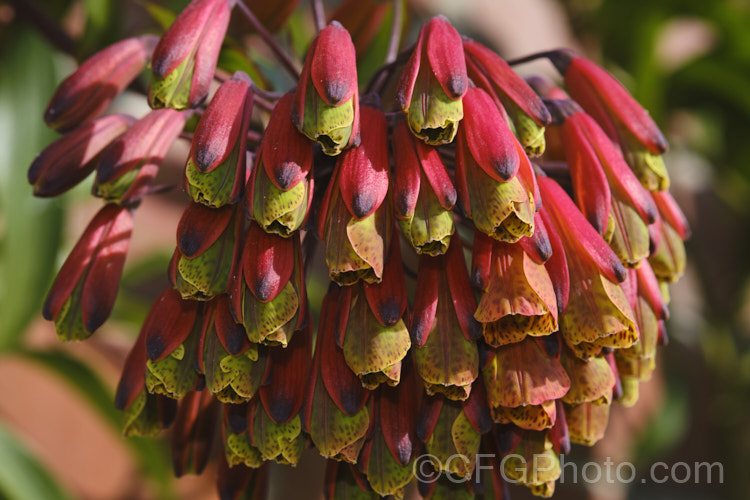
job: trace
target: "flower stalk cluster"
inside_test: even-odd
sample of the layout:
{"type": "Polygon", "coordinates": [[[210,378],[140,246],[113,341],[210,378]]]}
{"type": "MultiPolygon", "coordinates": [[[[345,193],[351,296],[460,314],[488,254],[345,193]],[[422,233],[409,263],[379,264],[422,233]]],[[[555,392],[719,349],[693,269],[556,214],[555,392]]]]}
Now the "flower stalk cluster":
{"type": "MultiPolygon", "coordinates": [[[[155,435],[171,424],[176,473],[200,472],[210,460],[218,460],[218,488],[223,498],[264,494],[270,461],[296,466],[308,445],[328,459],[327,497],[405,495],[418,454],[431,454],[439,481],[419,484],[422,496],[504,494],[503,477],[517,479],[538,496],[551,496],[559,471],[558,455],[576,443],[590,446],[604,436],[611,404],[635,404],[639,384],[654,372],[657,346],[666,343],[667,286],[684,272],[688,223],[670,193],[662,156],[668,145],[650,117],[615,79],[591,61],[565,50],[544,53],[561,73],[563,88],[537,80],[532,88],[493,50],[460,35],[444,16],[427,21],[413,47],[375,73],[377,92],[360,96],[356,64],[383,12],[366,20],[346,1],[339,10],[355,27],[332,21],[312,40],[295,87],[266,91],[243,72],[217,79],[216,65],[231,16],[249,14],[253,25],[263,22],[235,0],[193,0],[158,41],[150,36],[124,40],[96,54],[60,85],[44,117],[49,125],[65,134],[38,155],[28,172],[36,196],[56,196],[95,173],[93,193],[105,201],[64,263],[43,310],[63,340],[84,340],[103,325],[113,308],[138,204],[159,191],[152,183],[173,143],[191,137],[182,184],[189,201],[176,230],[175,250],[168,271],[171,286],[156,299],[126,362],[116,396],[126,435],[155,435]],[[147,98],[152,110],[141,118],[106,113],[107,105],[149,64],[151,77],[147,98]],[[545,455],[552,466],[526,472],[510,461],[460,488],[446,478],[475,478],[477,453],[545,455]],[[307,294],[307,271],[314,263],[315,240],[320,242],[329,285],[324,297],[307,294]],[[201,115],[193,134],[183,134],[194,114],[201,115]],[[544,168],[556,164],[554,178],[544,168]]],[[[260,17],[276,30],[295,2],[284,2],[285,8],[260,17]]],[[[262,39],[276,44],[264,27],[262,39]]]]}

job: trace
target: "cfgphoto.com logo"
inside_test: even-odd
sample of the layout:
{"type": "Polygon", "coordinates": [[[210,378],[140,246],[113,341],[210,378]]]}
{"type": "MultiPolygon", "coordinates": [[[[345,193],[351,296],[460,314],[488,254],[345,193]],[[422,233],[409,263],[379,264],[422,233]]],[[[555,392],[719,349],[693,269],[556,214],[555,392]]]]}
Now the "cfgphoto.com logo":
{"type": "Polygon", "coordinates": [[[509,484],[524,483],[536,483],[542,480],[547,480],[559,470],[558,482],[562,484],[569,483],[598,483],[602,482],[627,484],[635,482],[661,484],[671,482],[679,484],[722,484],[724,480],[724,468],[722,462],[678,462],[670,464],[663,462],[654,462],[643,475],[632,462],[614,462],[609,456],[602,463],[594,461],[578,462],[567,460],[565,455],[560,456],[559,464],[546,454],[533,455],[531,459],[517,454],[505,455],[499,458],[493,454],[477,454],[472,462],[468,456],[460,454],[451,455],[444,461],[432,454],[424,454],[417,457],[413,466],[413,474],[420,482],[429,483],[437,481],[441,475],[440,471],[463,469],[470,469],[473,462],[475,472],[471,476],[461,477],[451,474],[443,474],[447,479],[455,483],[462,483],[479,480],[482,471],[489,471],[498,465],[503,479],[509,484]]]}

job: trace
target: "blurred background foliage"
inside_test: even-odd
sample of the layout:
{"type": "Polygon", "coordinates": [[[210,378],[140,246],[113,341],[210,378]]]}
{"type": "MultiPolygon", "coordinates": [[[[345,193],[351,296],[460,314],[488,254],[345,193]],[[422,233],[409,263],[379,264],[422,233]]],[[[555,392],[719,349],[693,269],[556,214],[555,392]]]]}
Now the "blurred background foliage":
{"type": "MultiPolygon", "coordinates": [[[[661,369],[634,409],[614,412],[606,439],[590,452],[576,449],[571,458],[633,460],[641,474],[629,490],[622,485],[561,485],[555,498],[750,498],[750,424],[750,215],[750,3],[746,0],[466,0],[414,0],[398,3],[406,11],[404,31],[407,41],[426,17],[444,12],[463,30],[510,57],[564,43],[575,46],[615,74],[653,115],[669,137],[672,148],[667,159],[675,194],[693,226],[688,273],[673,290],[670,346],[664,349],[661,369]],[[722,461],[725,484],[640,484],[644,471],[654,462],[722,461]],[[550,35],[542,21],[554,24],[561,36],[550,35]],[[522,5],[526,18],[514,19],[522,5]]],[[[84,186],[54,201],[33,199],[25,171],[36,153],[55,137],[43,124],[42,112],[57,83],[83,58],[124,36],[148,31],[160,34],[187,0],[152,2],[145,0],[0,0],[0,395],[0,498],[20,499],[95,498],[209,498],[213,494],[210,470],[206,480],[172,479],[166,440],[118,439],[120,418],[112,405],[113,390],[123,358],[153,298],[166,284],[164,273],[173,242],[171,234],[185,200],[177,193],[143,205],[140,216],[153,234],[142,235],[130,257],[112,320],[85,347],[58,345],[51,326],[39,321],[40,307],[56,271],[93,208],[84,186]],[[102,468],[126,463],[126,471],[97,490],[95,472],[77,470],[70,444],[102,468]],[[82,422],[73,415],[82,408],[104,430],[71,432],[71,439],[85,435],[83,442],[65,441],[63,435],[82,422]],[[55,439],[39,429],[55,430],[55,439]],[[66,397],[51,398],[52,391],[66,397]]],[[[264,50],[246,51],[241,25],[223,50],[220,64],[228,70],[242,69],[267,86],[288,87],[290,83],[264,50]]],[[[278,36],[294,55],[303,56],[313,32],[308,1],[302,1],[278,36]]],[[[360,57],[360,75],[364,81],[382,61],[393,13],[390,7],[368,49],[360,57]]],[[[114,104],[134,114],[142,114],[143,101],[125,96],[114,104]]],[[[164,172],[167,180],[179,182],[181,152],[164,172]]],[[[299,470],[294,477],[320,482],[299,470]]],[[[513,498],[525,498],[525,492],[513,489],[513,498]]],[[[325,3],[330,14],[338,1],[325,3]]]]}

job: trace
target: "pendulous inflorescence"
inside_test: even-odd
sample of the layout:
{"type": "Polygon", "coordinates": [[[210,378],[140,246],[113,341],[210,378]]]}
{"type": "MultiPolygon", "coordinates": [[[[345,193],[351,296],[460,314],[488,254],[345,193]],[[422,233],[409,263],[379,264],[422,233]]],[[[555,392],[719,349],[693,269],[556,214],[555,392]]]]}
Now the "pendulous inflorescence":
{"type": "MultiPolygon", "coordinates": [[[[669,178],[662,158],[668,144],[650,116],[611,75],[591,61],[566,49],[541,53],[560,72],[562,86],[538,77],[523,80],[507,61],[482,44],[461,36],[445,17],[435,17],[422,26],[416,43],[399,54],[391,50],[368,84],[359,86],[357,63],[372,38],[361,22],[379,23],[390,3],[347,1],[315,36],[299,72],[286,53],[278,62],[295,77],[296,85],[273,90],[242,72],[228,74],[216,66],[231,17],[247,18],[276,54],[282,51],[264,25],[277,29],[297,2],[258,18],[248,6],[235,0],[193,0],[159,39],[150,35],[125,39],[95,54],[59,85],[43,118],[62,135],[36,157],[27,174],[36,196],[57,196],[94,174],[92,194],[104,202],[63,264],[42,310],[62,340],[85,340],[101,327],[112,311],[139,203],[164,190],[152,184],[172,143],[191,138],[183,175],[188,204],[176,229],[176,249],[167,271],[171,285],[155,301],[127,358],[115,399],[126,435],[154,436],[171,425],[175,473],[200,472],[212,459],[219,462],[218,487],[223,498],[265,494],[269,460],[295,466],[310,445],[328,459],[325,491],[329,498],[400,496],[411,482],[425,498],[471,497],[482,492],[503,499],[507,480],[524,483],[535,495],[551,496],[560,473],[559,456],[576,443],[590,446],[604,436],[611,404],[633,405],[640,385],[653,372],[657,347],[666,343],[667,286],[684,272],[688,223],[668,190],[669,178]],[[151,75],[146,98],[152,110],[141,118],[106,112],[109,104],[147,68],[151,75]],[[318,250],[331,282],[324,296],[308,294],[305,282],[318,250]],[[418,458],[429,454],[429,478],[415,474],[418,458]],[[479,453],[492,455],[492,469],[476,467],[479,453]]],[[[397,49],[400,13],[391,10],[397,49]]]]}

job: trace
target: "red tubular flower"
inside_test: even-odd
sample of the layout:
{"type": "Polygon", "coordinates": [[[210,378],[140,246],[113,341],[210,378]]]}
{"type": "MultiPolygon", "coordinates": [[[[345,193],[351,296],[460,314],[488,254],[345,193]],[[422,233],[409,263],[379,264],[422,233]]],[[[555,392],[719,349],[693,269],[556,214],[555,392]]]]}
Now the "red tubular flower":
{"type": "Polygon", "coordinates": [[[225,413],[233,422],[225,429],[227,445],[234,457],[234,461],[242,460],[247,466],[258,467],[263,461],[272,460],[278,463],[296,465],[300,459],[306,439],[302,433],[302,418],[301,411],[306,393],[306,386],[311,366],[312,342],[312,324],[308,321],[303,330],[287,348],[268,349],[269,353],[259,397],[254,398],[247,404],[225,413]],[[241,425],[237,425],[236,419],[241,419],[241,425]]]}
{"type": "Polygon", "coordinates": [[[130,209],[111,204],[107,204],[93,218],[76,244],[60,270],[45,301],[43,312],[44,318],[54,322],[58,336],[65,340],[85,340],[107,320],[113,308],[123,267],[128,249],[133,225],[132,215],[130,209]]]}
{"type": "Polygon", "coordinates": [[[344,463],[329,458],[326,463],[324,482],[324,492],[326,500],[332,500],[336,498],[358,498],[360,495],[373,493],[368,481],[364,474],[358,470],[356,465],[344,463]]]}
{"type": "Polygon", "coordinates": [[[188,393],[180,402],[170,439],[173,469],[176,477],[180,477],[186,474],[199,474],[204,470],[213,454],[214,446],[218,437],[219,428],[216,424],[221,412],[221,407],[218,400],[213,397],[210,392],[205,389],[188,393]]]}
{"type": "Polygon", "coordinates": [[[191,203],[184,212],[177,229],[177,246],[169,268],[169,277],[172,284],[179,291],[183,297],[195,300],[208,300],[227,291],[232,268],[239,253],[237,245],[240,239],[237,234],[240,229],[237,212],[234,207],[226,206],[220,209],[212,209],[196,203],[191,203]]]}
{"type": "Polygon", "coordinates": [[[398,120],[393,133],[393,145],[395,169],[394,190],[394,201],[396,216],[403,233],[418,253],[423,253],[434,256],[444,253],[455,230],[452,210],[457,198],[456,190],[435,148],[429,146],[418,140],[410,133],[405,120],[398,120]]]}
{"type": "Polygon", "coordinates": [[[445,399],[442,395],[427,398],[418,422],[416,432],[418,437],[424,442],[427,455],[436,471],[467,478],[473,475],[479,450],[482,435],[490,431],[492,424],[489,410],[486,405],[486,397],[482,381],[477,381],[472,389],[471,395],[464,401],[458,402],[445,399]]]}
{"type": "Polygon", "coordinates": [[[492,254],[491,268],[488,286],[479,303],[474,318],[482,324],[485,341],[492,346],[504,345],[520,341],[529,336],[545,336],[558,330],[558,311],[553,284],[544,265],[534,260],[520,245],[495,242],[492,254]]]}
{"type": "Polygon", "coordinates": [[[249,498],[267,498],[269,489],[269,465],[264,464],[256,468],[251,468],[239,463],[232,466],[229,465],[225,454],[219,454],[216,476],[217,488],[219,496],[222,500],[238,500],[246,495],[249,498]]]}
{"type": "Polygon", "coordinates": [[[299,237],[283,238],[273,234],[265,233],[257,224],[252,224],[247,234],[239,264],[233,278],[230,292],[235,317],[243,324],[249,340],[254,343],[286,346],[294,333],[302,327],[306,317],[306,300],[304,279],[302,270],[299,237]]]}
{"type": "Polygon", "coordinates": [[[44,115],[47,125],[59,131],[67,131],[92,118],[104,111],[114,98],[119,94],[136,78],[145,67],[158,39],[150,34],[140,37],[130,38],[122,40],[101,50],[82,63],[77,70],[66,78],[59,86],[50,100],[44,115]]]}
{"type": "Polygon", "coordinates": [[[117,409],[123,412],[123,436],[156,436],[165,428],[170,425],[177,411],[177,401],[161,395],[148,393],[145,386],[145,379],[147,359],[146,346],[147,329],[141,327],[141,331],[126,359],[116,391],[114,404],[117,409]]]}
{"type": "Polygon", "coordinates": [[[513,120],[517,132],[526,152],[531,155],[539,155],[543,153],[545,148],[544,128],[549,124],[551,117],[549,112],[539,96],[532,89],[500,56],[481,44],[465,38],[463,45],[466,56],[468,75],[476,85],[492,96],[498,106],[507,110],[513,120]]]}
{"type": "Polygon", "coordinates": [[[309,212],[313,197],[313,180],[312,176],[313,156],[312,143],[296,129],[291,120],[291,112],[294,94],[288,93],[281,98],[274,109],[267,125],[246,190],[247,204],[250,216],[266,231],[286,237],[290,236],[303,226],[309,212]]]}
{"type": "Polygon", "coordinates": [[[459,123],[463,116],[462,100],[468,89],[468,79],[465,60],[460,35],[444,16],[436,16],[423,26],[413,52],[402,73],[396,96],[398,102],[407,117],[409,125],[414,134],[427,143],[434,145],[451,143],[456,135],[459,123]]]}
{"type": "Polygon", "coordinates": [[[184,300],[176,290],[167,289],[156,299],[143,325],[144,334],[146,338],[147,368],[145,380],[147,390],[153,394],[159,394],[175,399],[181,399],[191,391],[198,390],[202,381],[199,377],[199,372],[202,368],[199,363],[201,349],[208,329],[213,318],[214,303],[203,304],[196,301],[184,300]]]}
{"type": "Polygon", "coordinates": [[[656,205],[660,218],[654,226],[652,237],[656,235],[653,254],[648,259],[658,279],[665,282],[673,282],[678,280],[684,272],[686,264],[686,255],[684,242],[690,235],[690,229],[684,215],[670,194],[666,192],[652,193],[653,200],[656,205]]]}
{"type": "Polygon", "coordinates": [[[560,459],[556,450],[552,432],[548,430],[541,431],[527,430],[511,430],[510,433],[516,434],[511,439],[507,451],[507,456],[500,462],[503,469],[503,476],[508,482],[525,485],[534,496],[546,498],[553,497],[556,481],[561,475],[560,459]]]}
{"type": "MultiPolygon", "coordinates": [[[[560,329],[564,340],[579,357],[586,358],[599,354],[603,347],[626,348],[637,342],[638,334],[632,311],[622,289],[618,284],[626,278],[625,269],[615,254],[589,223],[558,184],[549,178],[539,178],[539,185],[549,219],[562,243],[569,273],[569,288],[558,295],[569,295],[567,306],[561,314],[560,329]]],[[[553,280],[563,273],[555,271],[553,280]]]]}
{"type": "Polygon", "coordinates": [[[229,0],[193,0],[190,4],[184,9],[160,40],[154,50],[151,63],[152,75],[148,98],[152,108],[170,107],[178,110],[196,106],[206,98],[213,76],[221,47],[229,22],[231,9],[229,0]]]}
{"type": "Polygon", "coordinates": [[[355,50],[349,33],[335,20],[321,31],[313,42],[308,52],[294,96],[294,103],[292,109],[292,119],[298,130],[312,140],[319,141],[326,155],[338,155],[345,147],[358,145],[360,140],[359,96],[357,79],[355,50]]]}
{"type": "Polygon", "coordinates": [[[320,322],[313,361],[313,367],[308,383],[303,416],[304,426],[315,446],[324,457],[356,463],[369,428],[370,414],[365,404],[370,392],[365,390],[357,377],[347,365],[342,352],[336,345],[336,310],[340,297],[340,289],[333,284],[323,300],[320,322]]]}
{"type": "Polygon", "coordinates": [[[245,73],[238,73],[221,85],[203,114],[194,134],[190,154],[185,171],[185,190],[194,201],[213,207],[219,207],[239,201],[245,182],[245,177],[247,132],[251,116],[253,97],[245,73]]]}
{"type": "Polygon", "coordinates": [[[668,310],[660,289],[659,283],[648,262],[643,262],[637,269],[629,270],[628,278],[623,285],[634,312],[640,335],[637,343],[632,348],[615,350],[615,357],[618,374],[624,387],[630,386],[635,387],[636,391],[628,391],[624,398],[625,402],[629,406],[637,400],[637,383],[649,380],[655,367],[656,349],[664,327],[664,322],[668,316],[668,310]]]}
{"type": "Polygon", "coordinates": [[[527,156],[487,93],[478,88],[471,88],[464,99],[466,116],[458,136],[456,148],[456,185],[459,199],[466,214],[472,218],[476,228],[498,240],[513,243],[525,236],[532,236],[537,193],[535,174],[527,156]]]}
{"type": "Polygon", "coordinates": [[[591,446],[603,437],[608,423],[609,411],[613,396],[613,388],[615,384],[615,376],[607,359],[602,356],[595,356],[586,361],[581,360],[571,352],[563,350],[562,361],[572,382],[570,389],[562,398],[570,442],[591,446]]]}
{"type": "Polygon", "coordinates": [[[668,148],[667,141],[648,113],[612,75],[588,59],[579,56],[570,51],[558,51],[551,54],[550,58],[564,77],[566,88],[575,101],[579,104],[593,117],[614,141],[618,141],[629,164],[645,187],[649,190],[667,190],[669,183],[669,178],[661,156],[668,148]]]}
{"type": "Polygon", "coordinates": [[[78,128],[64,135],[45,148],[33,161],[28,172],[28,180],[34,189],[34,195],[40,197],[52,197],[63,193],[76,185],[88,176],[96,167],[96,161],[102,151],[115,139],[123,134],[136,120],[128,115],[114,114],[87,122],[78,128]]]}
{"type": "Polygon", "coordinates": [[[402,361],[411,347],[408,330],[403,317],[408,303],[398,239],[394,238],[384,270],[382,283],[368,284],[342,290],[340,295],[337,321],[338,343],[343,350],[346,363],[360,379],[365,388],[373,390],[383,382],[395,387],[400,381],[402,361]]]}
{"type": "Polygon", "coordinates": [[[380,110],[370,106],[362,106],[363,122],[368,125],[363,131],[361,146],[346,151],[339,157],[318,213],[318,233],[326,246],[326,260],[331,279],[342,285],[354,284],[361,279],[368,283],[376,283],[381,281],[385,262],[386,252],[390,245],[392,226],[390,218],[390,205],[386,198],[388,190],[388,171],[389,167],[385,117],[380,110]]]}
{"type": "Polygon", "coordinates": [[[215,305],[210,323],[198,355],[198,364],[205,378],[206,389],[220,401],[226,403],[242,403],[254,397],[264,378],[264,374],[267,367],[267,351],[249,342],[243,325],[236,323],[232,313],[229,298],[225,295],[221,295],[215,299],[215,305]]]}
{"type": "Polygon", "coordinates": [[[166,109],[152,111],[137,122],[103,151],[98,162],[96,176],[92,190],[94,194],[110,202],[123,203],[139,200],[145,193],[150,183],[158,173],[161,163],[174,142],[182,131],[187,117],[185,113],[166,109]]]}
{"type": "Polygon", "coordinates": [[[453,400],[464,400],[468,397],[479,370],[479,358],[475,341],[481,334],[480,326],[473,317],[476,305],[463,258],[461,242],[455,235],[446,255],[436,257],[421,256],[418,270],[416,300],[414,304],[411,326],[416,366],[429,394],[441,393],[453,400]]]}
{"type": "MultiPolygon", "coordinates": [[[[648,113],[612,75],[593,62],[570,51],[559,51],[552,57],[552,61],[564,76],[566,88],[576,102],[597,120],[608,133],[614,131],[607,123],[614,125],[618,131],[622,128],[626,129],[653,154],[661,154],[667,151],[668,145],[665,138],[648,113]]],[[[611,136],[612,140],[618,140],[617,136],[611,136]]]]}
{"type": "Polygon", "coordinates": [[[555,400],[565,396],[571,385],[571,381],[560,362],[559,347],[560,339],[554,335],[537,339],[527,338],[519,342],[503,346],[490,352],[488,360],[482,370],[483,379],[487,388],[488,402],[492,412],[493,420],[498,423],[512,423],[524,429],[540,430],[551,427],[555,424],[557,415],[555,400]]]}
{"type": "Polygon", "coordinates": [[[365,472],[370,485],[375,492],[382,496],[393,495],[398,498],[403,498],[404,489],[414,477],[413,459],[418,451],[419,445],[416,434],[416,428],[418,412],[419,390],[412,360],[405,359],[403,369],[402,380],[397,387],[384,386],[374,392],[370,402],[371,419],[370,430],[358,460],[359,469],[365,472]]]}
{"type": "Polygon", "coordinates": [[[635,266],[650,254],[648,227],[656,219],[656,209],[650,197],[626,163],[621,153],[592,118],[583,112],[574,112],[566,118],[561,130],[561,136],[565,149],[578,206],[594,227],[610,241],[610,245],[623,263],[628,266],[635,266]]]}

